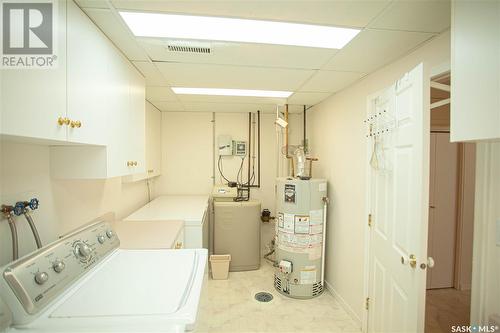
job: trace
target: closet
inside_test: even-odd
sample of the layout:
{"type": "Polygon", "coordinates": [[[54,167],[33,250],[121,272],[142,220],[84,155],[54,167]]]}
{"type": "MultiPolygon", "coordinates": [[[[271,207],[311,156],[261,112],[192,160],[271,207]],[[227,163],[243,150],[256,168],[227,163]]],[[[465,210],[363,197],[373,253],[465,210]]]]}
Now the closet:
{"type": "Polygon", "coordinates": [[[455,143],[450,143],[450,134],[446,132],[431,132],[430,185],[429,216],[429,231],[428,256],[433,258],[435,262],[435,266],[427,272],[427,289],[442,288],[449,288],[454,286],[455,263],[455,255],[457,228],[457,217],[459,165],[459,144],[455,143]]]}

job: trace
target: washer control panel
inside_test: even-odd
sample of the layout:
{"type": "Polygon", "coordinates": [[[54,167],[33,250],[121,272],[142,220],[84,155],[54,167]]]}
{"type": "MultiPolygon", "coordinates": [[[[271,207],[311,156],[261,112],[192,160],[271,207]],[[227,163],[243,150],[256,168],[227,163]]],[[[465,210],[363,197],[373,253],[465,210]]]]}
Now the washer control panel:
{"type": "Polygon", "coordinates": [[[80,277],[119,247],[120,242],[108,222],[101,221],[91,224],[71,233],[31,254],[3,268],[3,277],[25,310],[29,314],[35,314],[45,307],[49,302],[63,292],[80,277]]]}

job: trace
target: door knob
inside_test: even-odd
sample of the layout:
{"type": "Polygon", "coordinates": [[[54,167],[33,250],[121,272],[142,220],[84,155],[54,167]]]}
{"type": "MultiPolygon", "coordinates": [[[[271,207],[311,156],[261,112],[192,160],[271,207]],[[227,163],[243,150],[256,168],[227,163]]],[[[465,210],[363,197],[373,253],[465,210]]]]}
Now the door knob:
{"type": "Polygon", "coordinates": [[[79,121],[71,121],[70,124],[71,127],[73,128],[77,127],[75,128],[80,128],[81,126],[81,122],[79,121]]]}
{"type": "Polygon", "coordinates": [[[428,257],[427,261],[427,265],[429,268],[433,268],[435,266],[435,262],[433,258],[432,257],[428,257]]]}
{"type": "Polygon", "coordinates": [[[401,256],[401,263],[404,265],[408,264],[413,268],[415,268],[417,263],[416,255],[412,254],[408,257],[410,258],[406,258],[403,256],[401,256]]]}
{"type": "Polygon", "coordinates": [[[421,269],[424,270],[427,268],[433,268],[435,264],[435,262],[433,258],[432,257],[428,257],[427,262],[428,263],[421,263],[420,266],[421,269]]]}

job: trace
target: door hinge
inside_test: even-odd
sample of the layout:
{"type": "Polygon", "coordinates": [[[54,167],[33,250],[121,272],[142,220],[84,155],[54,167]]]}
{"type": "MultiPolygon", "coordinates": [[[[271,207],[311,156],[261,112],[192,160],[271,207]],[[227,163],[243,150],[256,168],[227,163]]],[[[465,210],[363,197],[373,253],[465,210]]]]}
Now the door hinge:
{"type": "Polygon", "coordinates": [[[369,214],[368,217],[368,226],[371,227],[372,225],[372,214],[369,214]]]}
{"type": "Polygon", "coordinates": [[[365,309],[368,310],[369,310],[369,303],[370,299],[371,298],[367,297],[365,303],[365,309]]]}

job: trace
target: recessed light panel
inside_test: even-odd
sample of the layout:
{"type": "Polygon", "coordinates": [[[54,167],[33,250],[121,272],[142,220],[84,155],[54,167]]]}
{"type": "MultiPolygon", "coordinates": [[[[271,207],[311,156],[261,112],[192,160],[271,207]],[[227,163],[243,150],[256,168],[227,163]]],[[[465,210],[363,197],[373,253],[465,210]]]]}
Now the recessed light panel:
{"type": "Polygon", "coordinates": [[[140,37],[174,38],[204,40],[272,44],[323,48],[340,49],[359,33],[359,29],[283,22],[243,19],[198,16],[156,13],[149,13],[121,11],[120,14],[134,35],[140,37]]]}
{"type": "Polygon", "coordinates": [[[228,96],[260,97],[283,98],[287,98],[294,92],[284,91],[255,90],[235,89],[230,89],[208,88],[197,88],[175,87],[170,88],[177,94],[184,94],[205,95],[228,96]]]}

